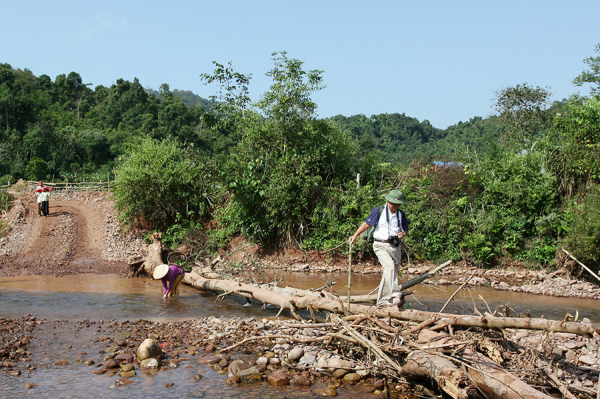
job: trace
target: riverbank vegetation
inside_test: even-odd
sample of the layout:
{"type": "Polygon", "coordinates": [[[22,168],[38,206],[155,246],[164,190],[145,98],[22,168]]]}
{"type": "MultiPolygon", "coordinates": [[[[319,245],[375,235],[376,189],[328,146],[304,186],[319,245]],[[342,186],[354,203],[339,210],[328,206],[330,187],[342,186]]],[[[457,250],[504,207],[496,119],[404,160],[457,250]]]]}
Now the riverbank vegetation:
{"type": "MultiPolygon", "coordinates": [[[[592,84],[590,95],[550,102],[550,88],[534,87],[526,83],[497,90],[494,102],[495,116],[475,117],[442,130],[402,114],[319,118],[312,94],[325,88],[322,70],[305,70],[302,62],[282,52],[273,54],[274,68],[266,73],[274,83],[258,100],[250,99],[251,76],[237,72],[232,65],[215,63],[215,71],[199,76],[208,84],[216,84],[218,94],[207,100],[163,84],[158,91],[143,88],[140,82],[119,79],[110,87],[98,86],[93,90],[77,72],[52,78],[0,64],[0,179],[6,183],[20,179],[64,181],[118,179],[113,192],[124,225],[162,232],[165,244],[174,247],[184,242],[199,251],[218,251],[233,237],[240,236],[264,245],[293,246],[303,250],[334,250],[343,255],[349,249],[342,244],[390,189],[400,188],[408,199],[404,209],[412,224],[404,244],[411,259],[462,260],[482,266],[520,263],[530,267],[560,267],[563,246],[595,271],[600,265],[600,137],[599,56],[583,60],[589,68],[573,80],[576,85],[592,84]]],[[[370,250],[363,242],[352,249],[358,256],[370,250]]]]}

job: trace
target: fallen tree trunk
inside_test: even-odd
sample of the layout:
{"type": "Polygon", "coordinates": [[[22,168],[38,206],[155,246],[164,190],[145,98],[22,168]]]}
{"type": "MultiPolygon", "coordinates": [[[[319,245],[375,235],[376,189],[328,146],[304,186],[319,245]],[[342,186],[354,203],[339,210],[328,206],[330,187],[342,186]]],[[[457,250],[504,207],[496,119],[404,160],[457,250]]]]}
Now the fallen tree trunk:
{"type": "Polygon", "coordinates": [[[466,349],[463,354],[463,358],[477,367],[467,367],[467,373],[476,384],[481,391],[491,398],[506,399],[554,399],[553,397],[545,394],[535,389],[485,356],[470,349],[466,349]]]}
{"type": "Polygon", "coordinates": [[[433,379],[437,382],[441,389],[453,398],[460,399],[472,398],[477,396],[477,389],[469,380],[468,376],[464,373],[448,359],[434,354],[430,354],[422,351],[414,351],[409,353],[406,359],[406,363],[402,368],[400,374],[406,377],[419,378],[429,378],[433,379]]]}
{"type": "Polygon", "coordinates": [[[153,242],[152,244],[144,246],[141,251],[141,256],[131,258],[128,263],[130,267],[137,267],[137,269],[134,273],[134,277],[138,275],[143,271],[145,272],[152,277],[155,267],[165,263],[162,258],[163,251],[163,247],[161,239],[161,233],[157,232],[151,235],[153,242]]]}
{"type": "Polygon", "coordinates": [[[277,306],[282,310],[289,309],[294,317],[299,318],[295,310],[300,309],[311,309],[324,310],[336,313],[369,314],[380,317],[387,317],[418,322],[422,322],[430,319],[435,316],[439,318],[436,324],[444,324],[468,327],[499,328],[516,328],[575,333],[582,335],[590,335],[596,332],[600,332],[600,326],[596,324],[589,324],[543,319],[471,316],[450,314],[443,314],[414,310],[400,310],[394,307],[379,309],[373,306],[354,304],[348,310],[341,299],[336,300],[317,296],[289,297],[275,292],[264,290],[252,285],[227,280],[206,279],[194,272],[185,274],[184,283],[203,290],[221,291],[227,294],[235,294],[247,298],[254,299],[277,306]]]}

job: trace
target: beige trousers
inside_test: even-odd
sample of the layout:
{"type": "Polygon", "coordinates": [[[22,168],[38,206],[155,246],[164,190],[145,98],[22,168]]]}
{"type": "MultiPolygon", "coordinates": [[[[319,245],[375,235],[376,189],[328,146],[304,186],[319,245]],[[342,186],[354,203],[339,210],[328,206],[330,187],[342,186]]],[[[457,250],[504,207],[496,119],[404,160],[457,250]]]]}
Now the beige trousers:
{"type": "Polygon", "coordinates": [[[374,241],[373,246],[374,251],[382,267],[382,274],[378,292],[377,307],[393,306],[399,304],[402,297],[400,287],[398,281],[398,272],[401,261],[401,246],[393,247],[391,244],[374,241]]]}

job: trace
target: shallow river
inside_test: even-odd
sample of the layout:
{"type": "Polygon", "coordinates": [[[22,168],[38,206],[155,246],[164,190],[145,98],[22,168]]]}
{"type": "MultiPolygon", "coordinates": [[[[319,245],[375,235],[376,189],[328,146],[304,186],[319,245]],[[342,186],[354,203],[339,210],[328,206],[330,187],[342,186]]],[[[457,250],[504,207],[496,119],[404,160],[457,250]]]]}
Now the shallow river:
{"type": "MultiPolygon", "coordinates": [[[[88,397],[109,398],[117,397],[136,398],[156,397],[175,398],[301,398],[323,397],[316,390],[325,387],[317,385],[307,388],[273,388],[262,385],[229,386],[224,382],[226,375],[218,374],[192,357],[177,369],[150,374],[139,373],[132,380],[136,383],[128,386],[114,387],[115,377],[92,375],[93,368],[74,361],[78,358],[93,358],[100,363],[105,346],[94,339],[103,332],[98,328],[78,328],[76,322],[86,320],[122,320],[180,321],[208,316],[229,317],[273,317],[279,309],[274,307],[247,306],[244,301],[228,298],[221,302],[215,302],[216,295],[199,291],[186,286],[181,287],[179,299],[163,300],[160,283],[146,278],[124,278],[112,275],[79,275],[53,278],[34,276],[0,278],[0,318],[18,318],[29,314],[45,321],[31,333],[34,337],[27,350],[32,352],[31,361],[38,366],[34,372],[24,371],[18,378],[0,370],[1,397],[19,398],[24,396],[56,398],[88,397]],[[70,359],[68,366],[52,366],[56,359],[70,359]],[[23,387],[28,382],[36,385],[28,391],[23,387]],[[197,383],[193,377],[199,373],[204,377],[197,383]],[[166,388],[166,383],[173,383],[172,388],[166,388]]],[[[462,290],[445,311],[473,314],[473,303],[481,311],[508,308],[517,313],[528,313],[535,317],[543,316],[550,319],[562,319],[566,313],[588,318],[593,322],[600,322],[600,311],[597,301],[539,296],[498,291],[485,287],[462,290]]],[[[407,299],[413,309],[439,311],[458,286],[437,287],[422,284],[412,288],[415,294],[407,299]]],[[[336,280],[335,291],[341,295],[347,294],[347,275],[327,276],[308,273],[292,273],[277,275],[276,271],[270,278],[283,278],[283,285],[289,284],[304,289],[323,286],[329,280],[336,280]]],[[[378,285],[380,275],[353,275],[352,295],[367,294],[378,285]]],[[[341,387],[338,398],[375,397],[361,391],[359,387],[341,387]]]]}

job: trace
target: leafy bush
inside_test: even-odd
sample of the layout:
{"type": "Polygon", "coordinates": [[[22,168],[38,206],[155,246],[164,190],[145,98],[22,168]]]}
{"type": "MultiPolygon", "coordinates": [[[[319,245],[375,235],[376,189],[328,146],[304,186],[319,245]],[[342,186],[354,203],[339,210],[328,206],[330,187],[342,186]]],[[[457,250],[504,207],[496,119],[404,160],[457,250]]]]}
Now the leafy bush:
{"type": "Polygon", "coordinates": [[[594,270],[598,270],[600,266],[600,186],[595,185],[579,198],[568,201],[565,211],[565,218],[566,232],[561,240],[561,244],[570,252],[582,262],[594,270]]]}
{"type": "Polygon", "coordinates": [[[584,187],[589,183],[600,183],[600,99],[591,98],[583,100],[575,97],[567,105],[564,115],[559,114],[555,120],[555,127],[559,135],[557,144],[558,148],[556,158],[553,164],[557,171],[557,175],[561,176],[561,187],[567,196],[571,196],[576,192],[578,187],[584,187]]]}
{"type": "Polygon", "coordinates": [[[147,222],[151,228],[166,229],[177,221],[182,215],[196,219],[207,214],[212,205],[213,195],[217,189],[213,179],[216,174],[210,163],[201,163],[201,159],[191,159],[178,144],[171,140],[159,141],[152,139],[142,139],[139,144],[133,147],[122,163],[117,168],[118,179],[113,188],[115,203],[121,221],[130,226],[143,221],[147,222]]]}
{"type": "Polygon", "coordinates": [[[9,210],[12,205],[14,198],[11,194],[6,191],[0,191],[0,210],[7,211],[9,210]]]}
{"type": "Polygon", "coordinates": [[[40,158],[34,158],[29,161],[26,167],[26,176],[31,180],[40,180],[46,178],[48,166],[44,160],[40,158]]]}

